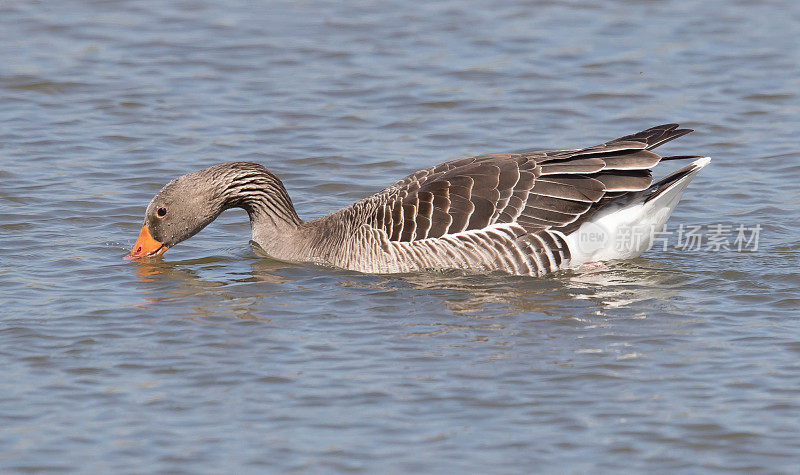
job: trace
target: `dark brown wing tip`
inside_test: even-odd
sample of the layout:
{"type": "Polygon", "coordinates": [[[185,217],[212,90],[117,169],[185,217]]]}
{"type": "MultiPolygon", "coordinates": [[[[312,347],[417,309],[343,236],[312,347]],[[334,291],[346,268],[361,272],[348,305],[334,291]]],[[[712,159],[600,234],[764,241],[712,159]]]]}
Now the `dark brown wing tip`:
{"type": "Polygon", "coordinates": [[[703,156],[701,155],[675,155],[673,156],[665,156],[661,157],[661,161],[677,160],[692,159],[703,158],[703,156]]]}
{"type": "Polygon", "coordinates": [[[646,144],[646,149],[650,150],[670,141],[694,131],[695,130],[687,128],[681,129],[678,123],[670,123],[656,126],[637,133],[621,137],[612,141],[611,143],[623,141],[634,141],[646,144]]]}

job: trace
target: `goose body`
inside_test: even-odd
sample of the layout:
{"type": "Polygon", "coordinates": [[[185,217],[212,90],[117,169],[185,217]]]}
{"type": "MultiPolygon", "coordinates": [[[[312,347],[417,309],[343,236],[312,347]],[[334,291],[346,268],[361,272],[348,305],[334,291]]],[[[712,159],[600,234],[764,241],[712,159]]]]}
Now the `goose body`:
{"type": "Polygon", "coordinates": [[[281,181],[260,164],[249,162],[228,162],[179,177],[165,186],[152,200],[147,210],[142,231],[128,258],[160,255],[168,248],[195,234],[227,208],[242,207],[249,213],[253,241],[270,257],[287,261],[324,264],[367,273],[393,273],[435,269],[468,269],[537,276],[590,262],[637,257],[651,246],[654,232],[662,230],[689,182],[711,159],[701,158],[654,183],[650,169],[663,160],[700,157],[661,157],[651,149],[692,131],[669,123],[584,149],[482,155],[451,161],[416,172],[371,196],[319,219],[303,222],[298,216],[281,181]],[[635,234],[626,244],[619,238],[635,234]]]}

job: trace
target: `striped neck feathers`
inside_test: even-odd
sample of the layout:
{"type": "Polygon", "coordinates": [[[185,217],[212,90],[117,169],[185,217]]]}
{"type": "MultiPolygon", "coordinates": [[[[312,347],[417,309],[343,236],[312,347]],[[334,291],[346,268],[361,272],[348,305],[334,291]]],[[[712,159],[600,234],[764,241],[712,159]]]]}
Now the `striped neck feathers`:
{"type": "Polygon", "coordinates": [[[302,223],[295,210],[292,201],[280,179],[260,164],[249,162],[229,162],[212,168],[221,167],[213,173],[218,176],[220,190],[219,194],[223,201],[222,210],[237,207],[244,209],[248,213],[255,235],[256,227],[278,228],[295,227],[302,223]]]}

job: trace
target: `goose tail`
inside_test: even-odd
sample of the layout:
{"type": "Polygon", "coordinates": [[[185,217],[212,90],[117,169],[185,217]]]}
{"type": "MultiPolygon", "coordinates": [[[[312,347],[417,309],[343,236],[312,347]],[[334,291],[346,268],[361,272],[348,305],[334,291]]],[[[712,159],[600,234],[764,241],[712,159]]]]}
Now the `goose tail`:
{"type": "Polygon", "coordinates": [[[702,157],[659,180],[643,191],[629,193],[612,202],[573,232],[565,236],[571,255],[569,267],[576,268],[586,263],[618,259],[628,259],[637,257],[650,248],[657,234],[662,231],[681,198],[685,189],[700,170],[710,163],[710,157],[702,157]]]}
{"type": "Polygon", "coordinates": [[[651,185],[648,189],[644,190],[642,193],[645,198],[645,203],[653,201],[660,203],[675,201],[670,208],[670,214],[681,197],[683,192],[690,182],[699,171],[710,163],[711,157],[700,157],[699,159],[677,170],[651,185]]]}

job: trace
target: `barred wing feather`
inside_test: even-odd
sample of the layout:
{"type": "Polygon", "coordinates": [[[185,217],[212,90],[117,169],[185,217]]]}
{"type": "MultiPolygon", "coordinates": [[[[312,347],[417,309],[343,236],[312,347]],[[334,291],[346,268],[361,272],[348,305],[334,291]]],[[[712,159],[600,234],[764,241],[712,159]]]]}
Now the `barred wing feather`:
{"type": "Polygon", "coordinates": [[[539,274],[558,269],[570,255],[562,236],[565,229],[574,229],[598,208],[623,194],[647,189],[653,183],[650,171],[663,158],[650,150],[692,131],[678,128],[678,124],[667,124],[613,140],[603,144],[578,150],[534,151],[510,154],[492,154],[459,159],[415,172],[368,199],[374,206],[374,214],[367,219],[367,224],[385,236],[385,240],[402,248],[430,254],[454,246],[452,252],[481,267],[490,262],[501,262],[500,268],[511,272],[539,274]]]}

